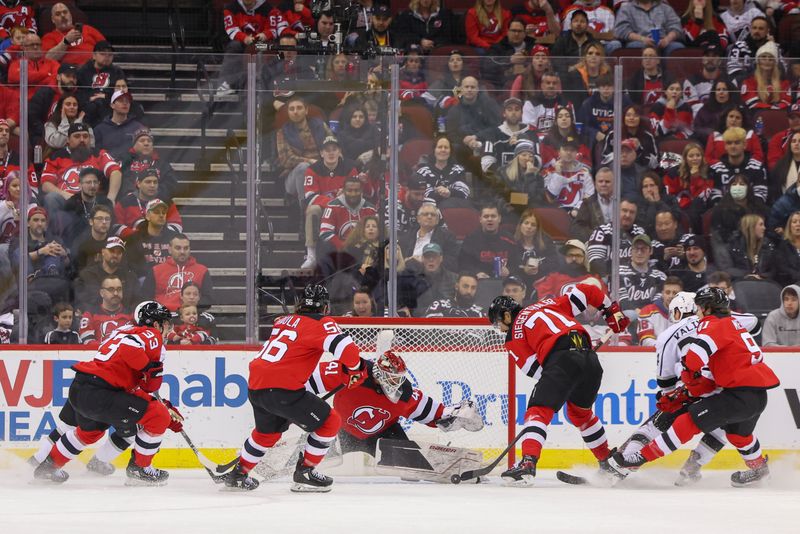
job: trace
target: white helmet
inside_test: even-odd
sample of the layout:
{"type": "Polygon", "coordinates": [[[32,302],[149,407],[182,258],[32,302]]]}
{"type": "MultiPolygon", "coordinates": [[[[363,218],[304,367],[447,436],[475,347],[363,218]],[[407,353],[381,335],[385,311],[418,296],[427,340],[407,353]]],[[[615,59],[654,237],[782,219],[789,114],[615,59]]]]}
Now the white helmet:
{"type": "Polygon", "coordinates": [[[681,318],[695,313],[696,308],[694,300],[696,293],[680,291],[671,301],[669,307],[669,314],[671,322],[676,322],[681,319],[675,319],[675,311],[678,310],[681,314],[681,318]]]}

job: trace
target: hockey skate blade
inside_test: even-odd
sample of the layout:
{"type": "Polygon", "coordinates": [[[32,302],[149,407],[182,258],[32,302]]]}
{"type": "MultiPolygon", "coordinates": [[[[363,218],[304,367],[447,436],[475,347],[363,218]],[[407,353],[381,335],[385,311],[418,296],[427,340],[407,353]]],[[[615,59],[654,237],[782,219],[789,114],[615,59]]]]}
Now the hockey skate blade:
{"type": "Polygon", "coordinates": [[[686,476],[681,476],[673,483],[677,487],[688,487],[692,486],[696,484],[701,480],[701,476],[694,477],[686,476]]]}
{"type": "Polygon", "coordinates": [[[533,487],[535,483],[535,477],[527,475],[523,475],[519,480],[513,478],[507,477],[501,477],[502,482],[504,486],[511,487],[533,487]]]}
{"type": "Polygon", "coordinates": [[[731,486],[737,488],[759,488],[766,487],[769,483],[770,479],[770,475],[766,475],[766,476],[754,482],[744,484],[731,481],[731,486]]]}
{"type": "Polygon", "coordinates": [[[307,484],[293,483],[290,489],[291,492],[298,493],[326,493],[332,491],[332,485],[324,487],[305,485],[307,484]]]}
{"type": "Polygon", "coordinates": [[[137,479],[127,478],[125,482],[125,486],[130,487],[158,487],[167,485],[168,479],[163,481],[153,482],[145,481],[137,479]]]}

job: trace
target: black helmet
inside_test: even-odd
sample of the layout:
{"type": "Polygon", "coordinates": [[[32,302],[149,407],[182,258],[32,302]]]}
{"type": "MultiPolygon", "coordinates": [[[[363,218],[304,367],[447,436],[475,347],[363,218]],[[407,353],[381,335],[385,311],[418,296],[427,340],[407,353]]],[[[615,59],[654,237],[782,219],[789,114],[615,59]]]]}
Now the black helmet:
{"type": "Polygon", "coordinates": [[[724,289],[717,287],[712,287],[708,286],[699,290],[696,294],[694,300],[698,309],[702,309],[710,308],[711,313],[730,313],[730,301],[728,296],[724,289]]]}
{"type": "Polygon", "coordinates": [[[300,306],[304,310],[315,312],[322,312],[329,303],[329,294],[327,289],[323,285],[317,284],[309,284],[304,288],[300,306]]]}
{"type": "Polygon", "coordinates": [[[488,310],[488,316],[490,323],[494,324],[503,318],[505,311],[511,314],[513,320],[522,308],[522,306],[509,296],[502,295],[496,297],[492,302],[488,310]]]}
{"type": "Polygon", "coordinates": [[[135,323],[139,326],[154,326],[157,321],[162,327],[166,321],[171,321],[171,312],[163,305],[154,301],[144,301],[136,307],[133,315],[135,323]]]}

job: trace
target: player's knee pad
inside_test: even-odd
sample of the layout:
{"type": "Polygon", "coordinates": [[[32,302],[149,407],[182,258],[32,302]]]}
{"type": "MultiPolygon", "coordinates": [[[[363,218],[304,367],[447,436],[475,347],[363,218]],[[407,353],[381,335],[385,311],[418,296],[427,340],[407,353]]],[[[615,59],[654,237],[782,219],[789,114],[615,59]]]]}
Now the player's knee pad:
{"type": "Polygon", "coordinates": [[[166,407],[163,403],[154,400],[148,404],[147,408],[143,416],[137,423],[143,430],[152,435],[159,435],[164,434],[169,426],[171,419],[170,415],[166,407]]]}
{"type": "Polygon", "coordinates": [[[281,433],[261,433],[255,430],[252,431],[251,437],[256,444],[262,447],[268,448],[274,446],[281,437],[281,433]]]}
{"type": "Polygon", "coordinates": [[[589,422],[594,415],[591,408],[584,408],[576,405],[568,401],[567,406],[567,415],[572,424],[577,427],[580,427],[589,422]]]}
{"type": "Polygon", "coordinates": [[[90,431],[84,430],[78,427],[75,432],[76,437],[85,445],[89,445],[94,443],[101,439],[105,432],[106,431],[100,430],[90,431]]]}
{"type": "Polygon", "coordinates": [[[341,425],[341,417],[335,409],[331,409],[329,414],[321,426],[314,431],[317,435],[325,437],[332,437],[336,435],[341,425]]]}

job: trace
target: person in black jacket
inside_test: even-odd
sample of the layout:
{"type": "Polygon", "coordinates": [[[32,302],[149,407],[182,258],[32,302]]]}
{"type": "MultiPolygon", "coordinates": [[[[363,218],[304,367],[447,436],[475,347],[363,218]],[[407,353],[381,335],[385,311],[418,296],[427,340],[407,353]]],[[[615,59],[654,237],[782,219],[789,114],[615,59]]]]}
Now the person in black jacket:
{"type": "Polygon", "coordinates": [[[100,41],[95,44],[92,58],[77,70],[78,98],[81,108],[86,113],[85,119],[88,124],[92,126],[99,124],[108,113],[110,105],[110,99],[114,91],[117,80],[125,77],[123,70],[113,63],[114,57],[114,48],[108,41],[100,41]]]}
{"type": "Polygon", "coordinates": [[[764,218],[757,214],[748,214],[741,218],[738,231],[733,234],[728,245],[729,256],[717,258],[717,266],[730,274],[734,278],[759,279],[773,279],[775,270],[773,265],[775,247],[771,240],[766,236],[766,227],[764,218]]]}
{"type": "Polygon", "coordinates": [[[345,107],[340,118],[340,129],[337,135],[344,159],[356,160],[363,154],[372,151],[375,147],[378,140],[378,133],[376,127],[368,121],[367,111],[362,104],[358,103],[345,107]]]}
{"type": "MultiPolygon", "coordinates": [[[[584,47],[595,40],[588,31],[589,26],[588,17],[585,11],[580,9],[571,10],[572,16],[570,23],[570,30],[561,33],[557,38],[551,49],[551,53],[554,58],[564,58],[573,57],[577,60],[581,57],[584,47]]],[[[556,62],[555,68],[561,72],[566,72],[571,65],[569,61],[560,60],[556,62]]]]}
{"type": "Polygon", "coordinates": [[[463,271],[475,272],[478,279],[490,278],[496,276],[505,277],[516,271],[521,263],[521,247],[514,241],[512,237],[500,229],[502,218],[497,205],[487,205],[481,208],[479,221],[480,228],[466,237],[462,244],[458,262],[459,268],[463,271]],[[495,258],[499,258],[499,273],[495,272],[495,258]]]}
{"type": "Polygon", "coordinates": [[[408,10],[401,12],[396,19],[394,30],[406,44],[418,44],[424,52],[428,53],[435,48],[448,45],[453,43],[455,29],[453,15],[450,10],[442,6],[440,0],[410,0],[408,10]]]}
{"type": "Polygon", "coordinates": [[[56,79],[57,83],[56,87],[40,87],[30,100],[28,122],[30,143],[32,146],[45,144],[44,139],[44,126],[54,105],[66,94],[77,94],[77,68],[73,65],[66,63],[59,67],[56,79]]]}
{"type": "Polygon", "coordinates": [[[773,254],[773,265],[775,270],[774,279],[783,286],[797,283],[800,279],[800,211],[794,211],[788,218],[782,233],[782,239],[775,241],[776,248],[773,254]]]}
{"type": "Polygon", "coordinates": [[[450,140],[444,136],[439,136],[436,141],[433,155],[428,158],[428,163],[424,164],[417,169],[416,175],[427,183],[425,196],[439,205],[451,199],[470,199],[470,189],[465,180],[465,168],[455,161],[450,140]]]}
{"type": "Polygon", "coordinates": [[[418,229],[402,233],[399,237],[398,242],[404,258],[422,263],[424,251],[427,245],[432,244],[439,246],[440,253],[443,255],[444,267],[451,271],[458,271],[459,247],[453,234],[440,225],[441,215],[435,204],[430,202],[424,202],[417,212],[418,229]]]}
{"type": "Polygon", "coordinates": [[[733,177],[721,201],[713,209],[711,213],[711,247],[714,260],[722,270],[726,270],[722,266],[730,263],[728,245],[733,235],[738,229],[741,218],[747,214],[759,214],[765,221],[771,212],[761,199],[755,196],[748,178],[742,174],[738,174],[733,177]]]}
{"type": "Polygon", "coordinates": [[[507,35],[497,43],[491,46],[483,62],[483,79],[492,83],[497,88],[509,87],[516,77],[523,74],[529,61],[528,57],[532,48],[536,44],[534,39],[525,35],[525,23],[520,19],[513,19],[509,25],[507,35]]]}

